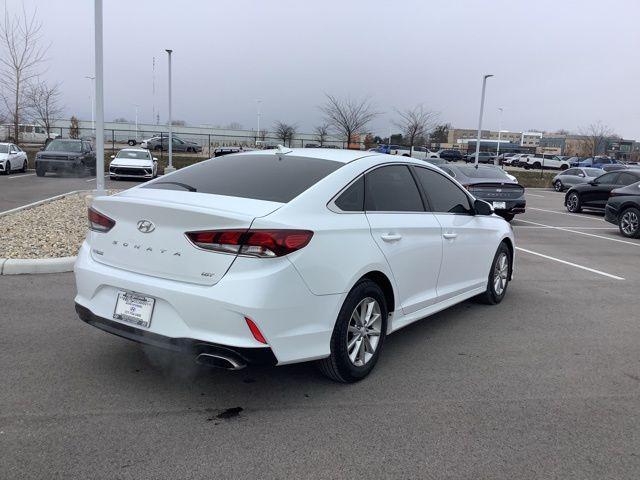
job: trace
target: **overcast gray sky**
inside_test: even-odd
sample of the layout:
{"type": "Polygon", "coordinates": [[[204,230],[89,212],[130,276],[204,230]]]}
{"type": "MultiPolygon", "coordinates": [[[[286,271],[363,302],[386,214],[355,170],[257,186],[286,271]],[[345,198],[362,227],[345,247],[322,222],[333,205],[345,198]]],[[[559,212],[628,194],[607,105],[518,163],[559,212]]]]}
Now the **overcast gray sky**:
{"type": "MultiPolygon", "coordinates": [[[[340,96],[370,97],[382,115],[370,125],[375,134],[387,135],[394,108],[404,109],[420,102],[441,113],[441,120],[459,127],[476,127],[482,73],[492,73],[487,92],[485,127],[498,129],[498,107],[504,107],[503,129],[574,129],[600,119],[624,137],[640,139],[640,23],[640,0],[534,0],[459,0],[335,1],[253,0],[211,1],[105,0],[104,13],[106,121],[122,116],[133,120],[135,103],[141,104],[140,121],[152,122],[152,57],[156,57],[156,108],[160,110],[161,121],[166,121],[167,48],[174,49],[174,117],[195,124],[227,124],[235,120],[247,128],[256,128],[256,99],[262,99],[263,127],[270,127],[276,119],[298,124],[301,131],[310,131],[322,118],[318,108],[325,92],[340,96]]],[[[46,79],[61,82],[67,113],[90,119],[89,82],[83,76],[93,72],[93,0],[24,1],[28,11],[36,7],[44,26],[44,38],[51,43],[46,79]]],[[[20,7],[21,1],[7,0],[9,11],[20,7]]]]}

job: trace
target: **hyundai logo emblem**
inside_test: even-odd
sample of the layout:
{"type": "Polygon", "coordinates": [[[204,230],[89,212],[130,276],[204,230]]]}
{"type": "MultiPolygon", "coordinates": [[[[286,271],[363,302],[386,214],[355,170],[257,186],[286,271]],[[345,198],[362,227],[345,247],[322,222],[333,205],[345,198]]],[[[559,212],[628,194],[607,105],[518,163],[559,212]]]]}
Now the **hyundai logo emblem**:
{"type": "Polygon", "coordinates": [[[137,223],[137,227],[140,232],[145,233],[150,233],[154,231],[155,230],[155,226],[151,221],[147,220],[139,220],[137,223]]]}

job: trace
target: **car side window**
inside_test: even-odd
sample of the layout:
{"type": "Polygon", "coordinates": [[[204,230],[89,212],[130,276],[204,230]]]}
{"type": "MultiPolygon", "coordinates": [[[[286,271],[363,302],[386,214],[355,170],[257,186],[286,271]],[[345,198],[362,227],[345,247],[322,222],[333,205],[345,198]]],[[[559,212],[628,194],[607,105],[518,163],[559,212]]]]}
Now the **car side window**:
{"type": "Polygon", "coordinates": [[[629,173],[625,172],[619,174],[619,176],[616,182],[617,185],[627,186],[638,181],[639,179],[633,175],[629,173]]]}
{"type": "Polygon", "coordinates": [[[434,171],[424,168],[417,167],[415,169],[418,179],[430,201],[432,212],[442,213],[463,214],[472,214],[473,211],[469,197],[460,187],[444,176],[434,171]]]}
{"type": "Polygon", "coordinates": [[[569,169],[565,171],[560,173],[560,175],[578,175],[578,173],[579,173],[577,169],[569,169]]]}
{"type": "Polygon", "coordinates": [[[343,211],[349,212],[364,211],[365,185],[364,176],[361,176],[354,182],[343,192],[340,195],[334,202],[335,205],[343,211]]]}
{"type": "Polygon", "coordinates": [[[424,211],[424,207],[420,193],[411,173],[406,165],[391,165],[378,168],[366,174],[365,179],[365,210],[370,211],[397,212],[415,212],[424,211]]]}
{"type": "Polygon", "coordinates": [[[601,184],[616,184],[616,180],[619,174],[616,172],[610,172],[612,173],[607,173],[602,175],[596,179],[596,183],[601,184]]]}

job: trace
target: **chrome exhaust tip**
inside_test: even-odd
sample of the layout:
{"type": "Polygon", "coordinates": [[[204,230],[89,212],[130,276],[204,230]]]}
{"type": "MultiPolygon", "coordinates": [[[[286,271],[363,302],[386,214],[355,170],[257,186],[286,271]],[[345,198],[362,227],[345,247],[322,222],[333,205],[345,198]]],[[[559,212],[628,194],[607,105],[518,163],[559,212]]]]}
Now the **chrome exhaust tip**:
{"type": "Polygon", "coordinates": [[[238,358],[218,353],[201,353],[196,358],[196,362],[201,365],[212,367],[221,368],[228,370],[240,370],[246,367],[246,363],[238,358]]]}

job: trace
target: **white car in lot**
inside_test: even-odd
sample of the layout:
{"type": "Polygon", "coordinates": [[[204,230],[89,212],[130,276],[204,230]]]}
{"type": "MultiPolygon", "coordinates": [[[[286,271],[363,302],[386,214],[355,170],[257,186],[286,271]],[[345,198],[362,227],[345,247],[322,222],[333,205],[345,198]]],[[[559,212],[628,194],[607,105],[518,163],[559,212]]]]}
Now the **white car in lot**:
{"type": "Polygon", "coordinates": [[[153,157],[150,151],[142,148],[126,148],[119,151],[117,155],[113,156],[109,166],[109,175],[111,179],[126,178],[151,179],[156,177],[158,168],[157,158],[153,157]]]}
{"type": "Polygon", "coordinates": [[[0,174],[4,174],[7,175],[15,171],[24,172],[27,170],[28,164],[27,153],[25,152],[16,145],[11,143],[0,143],[0,174]]]}
{"type": "Polygon", "coordinates": [[[529,169],[529,168],[538,169],[544,168],[562,170],[567,170],[570,166],[570,164],[567,157],[561,157],[557,156],[549,157],[540,157],[530,154],[528,156],[519,158],[519,166],[529,169]]]}
{"type": "Polygon", "coordinates": [[[376,364],[387,334],[476,295],[490,305],[503,300],[512,272],[515,243],[511,228],[486,202],[475,199],[458,183],[435,166],[407,157],[392,157],[374,152],[321,149],[279,149],[233,154],[205,161],[111,196],[96,197],[88,213],[90,229],[74,268],[77,286],[76,311],[82,320],[105,331],[139,342],[190,354],[201,363],[236,370],[250,363],[285,364],[316,360],[322,372],[336,381],[351,382],[364,378],[376,364]]]}

